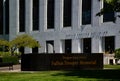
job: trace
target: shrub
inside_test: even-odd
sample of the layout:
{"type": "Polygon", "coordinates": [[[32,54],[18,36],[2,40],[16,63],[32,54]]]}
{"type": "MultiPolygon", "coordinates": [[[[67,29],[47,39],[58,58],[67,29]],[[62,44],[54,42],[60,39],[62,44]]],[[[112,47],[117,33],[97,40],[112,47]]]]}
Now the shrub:
{"type": "MultiPolygon", "coordinates": [[[[0,52],[0,57],[12,56],[10,52],[0,52]]],[[[14,56],[21,56],[21,53],[19,52],[14,52],[14,56]]]]}
{"type": "Polygon", "coordinates": [[[115,58],[120,59],[120,48],[119,48],[115,50],[115,58]]]}
{"type": "Polygon", "coordinates": [[[6,63],[11,62],[14,64],[18,64],[19,62],[19,60],[17,56],[4,56],[6,57],[2,57],[3,62],[8,62],[6,63]]]}
{"type": "Polygon", "coordinates": [[[11,52],[0,52],[0,57],[4,57],[12,55],[9,53],[11,52]]]}

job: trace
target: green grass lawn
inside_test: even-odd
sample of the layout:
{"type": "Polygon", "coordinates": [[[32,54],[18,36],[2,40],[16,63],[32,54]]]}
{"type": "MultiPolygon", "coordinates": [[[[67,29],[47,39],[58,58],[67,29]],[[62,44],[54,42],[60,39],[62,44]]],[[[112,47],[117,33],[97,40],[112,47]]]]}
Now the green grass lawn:
{"type": "Polygon", "coordinates": [[[33,72],[13,72],[15,73],[11,72],[12,73],[8,72],[0,72],[0,81],[120,81],[120,70],[83,70],[79,71],[49,71],[33,72]]]}
{"type": "Polygon", "coordinates": [[[120,65],[105,65],[105,68],[109,68],[110,69],[98,70],[87,70],[71,71],[47,71],[31,72],[0,72],[0,81],[120,81],[120,65]],[[115,69],[111,69],[112,68],[113,68],[115,69]]]}
{"type": "Polygon", "coordinates": [[[104,68],[111,69],[119,69],[120,71],[120,65],[104,65],[104,68]]]}

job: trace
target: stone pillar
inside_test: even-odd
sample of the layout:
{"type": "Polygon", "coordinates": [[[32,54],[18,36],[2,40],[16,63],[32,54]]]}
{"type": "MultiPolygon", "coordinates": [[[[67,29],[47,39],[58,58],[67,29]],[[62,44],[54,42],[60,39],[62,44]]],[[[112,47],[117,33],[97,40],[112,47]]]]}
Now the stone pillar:
{"type": "Polygon", "coordinates": [[[5,21],[6,21],[5,16],[6,18],[5,12],[6,14],[5,8],[6,10],[5,2],[7,1],[3,1],[3,36],[5,37],[6,24],[5,21]]]}
{"type": "Polygon", "coordinates": [[[41,46],[39,49],[39,53],[45,53],[46,51],[46,41],[45,43],[44,39],[42,39],[38,42],[40,42],[40,46],[41,46]]]}
{"type": "Polygon", "coordinates": [[[102,37],[102,52],[105,52],[105,37],[102,37]]]}
{"type": "MultiPolygon", "coordinates": [[[[32,4],[33,2],[32,1],[34,0],[25,0],[25,32],[28,34],[30,34],[32,30],[32,25],[33,27],[32,23],[33,25],[32,21],[33,17],[32,19],[32,6],[33,8],[32,4]]],[[[25,53],[32,53],[32,49],[30,48],[25,48],[25,53]]]]}
{"type": "Polygon", "coordinates": [[[60,31],[60,30],[63,26],[63,0],[55,0],[55,29],[56,31],[60,31]]]}
{"type": "Polygon", "coordinates": [[[98,38],[92,38],[92,46],[91,44],[92,48],[92,53],[99,53],[100,51],[99,44],[100,46],[100,39],[98,38]]]}
{"type": "Polygon", "coordinates": [[[39,20],[40,18],[39,22],[40,26],[39,24],[40,29],[39,27],[40,31],[40,32],[44,32],[47,28],[47,0],[42,0],[38,1],[40,2],[39,6],[40,12],[39,20]]]}
{"type": "Polygon", "coordinates": [[[102,37],[100,37],[99,42],[99,53],[103,53],[103,46],[102,41],[102,37]]]}
{"type": "Polygon", "coordinates": [[[92,23],[91,23],[93,27],[98,27],[100,22],[99,20],[101,19],[99,19],[100,17],[95,15],[99,12],[100,12],[100,1],[98,0],[92,0],[92,4],[91,13],[92,16],[91,17],[92,22],[91,20],[92,23]]]}
{"type": "Polygon", "coordinates": [[[19,31],[19,0],[10,0],[9,3],[9,28],[10,26],[9,31],[10,31],[9,34],[9,38],[11,41],[14,37],[15,38],[19,31]]]}
{"type": "Polygon", "coordinates": [[[73,39],[72,42],[72,53],[80,53],[80,41],[77,39],[73,39]]]}
{"type": "Polygon", "coordinates": [[[120,48],[120,33],[119,35],[115,37],[115,49],[116,49],[120,48]]]}
{"type": "Polygon", "coordinates": [[[26,46],[25,50],[25,54],[32,53],[32,49],[31,48],[27,48],[26,46]]]}
{"type": "Polygon", "coordinates": [[[54,47],[55,53],[63,53],[64,52],[63,41],[59,40],[55,40],[54,43],[54,47]]]}
{"type": "Polygon", "coordinates": [[[54,51],[54,46],[50,44],[47,44],[48,49],[47,52],[49,53],[53,53],[54,51]]]}
{"type": "Polygon", "coordinates": [[[72,24],[73,30],[78,30],[78,27],[79,29],[82,22],[82,0],[72,0],[72,24]]]}
{"type": "Polygon", "coordinates": [[[120,16],[120,12],[116,12],[115,15],[116,13],[116,24],[120,24],[120,18],[117,16],[120,16]]]}
{"type": "Polygon", "coordinates": [[[33,25],[32,20],[32,0],[25,0],[25,9],[26,7],[25,11],[26,9],[25,18],[26,16],[25,21],[25,27],[26,33],[30,33],[32,30],[32,25],[33,27],[32,23],[33,25]]]}

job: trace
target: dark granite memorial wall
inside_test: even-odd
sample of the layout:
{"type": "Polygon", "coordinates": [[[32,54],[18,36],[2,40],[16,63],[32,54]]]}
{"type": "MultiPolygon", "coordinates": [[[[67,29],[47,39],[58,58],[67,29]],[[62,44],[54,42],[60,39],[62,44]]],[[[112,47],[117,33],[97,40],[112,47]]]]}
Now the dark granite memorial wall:
{"type": "Polygon", "coordinates": [[[49,70],[79,70],[88,69],[86,70],[91,69],[103,69],[103,54],[98,54],[100,53],[96,54],[97,53],[89,54],[81,54],[75,53],[77,54],[23,54],[21,60],[21,70],[24,71],[34,71],[49,70]]]}

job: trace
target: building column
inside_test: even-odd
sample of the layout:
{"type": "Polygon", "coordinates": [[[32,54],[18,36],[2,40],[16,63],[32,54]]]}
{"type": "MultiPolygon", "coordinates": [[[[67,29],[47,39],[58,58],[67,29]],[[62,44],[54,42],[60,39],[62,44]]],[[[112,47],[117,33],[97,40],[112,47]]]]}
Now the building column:
{"type": "Polygon", "coordinates": [[[40,42],[40,46],[41,46],[39,49],[39,53],[45,53],[46,51],[46,42],[42,39],[38,42],[40,42]]]}
{"type": "Polygon", "coordinates": [[[115,49],[116,49],[120,48],[120,35],[119,35],[115,37],[115,49]]]}
{"type": "Polygon", "coordinates": [[[92,38],[92,46],[91,44],[92,48],[92,53],[101,53],[102,51],[102,40],[101,42],[100,38],[92,38]]]}
{"type": "Polygon", "coordinates": [[[100,1],[98,0],[90,0],[92,1],[92,6],[91,13],[92,17],[91,18],[92,22],[91,20],[92,24],[93,27],[98,27],[100,22],[99,19],[100,21],[100,17],[95,15],[99,12],[100,12],[100,1]]]}
{"type": "MultiPolygon", "coordinates": [[[[32,30],[32,25],[33,27],[32,23],[33,25],[32,20],[32,6],[33,8],[32,3],[33,0],[25,0],[25,32],[28,34],[30,34],[32,30]]],[[[25,48],[25,53],[32,53],[32,49],[30,48],[25,48]]]]}
{"type": "Polygon", "coordinates": [[[10,31],[9,34],[9,40],[13,40],[11,39],[15,38],[19,31],[19,0],[12,0],[10,1],[9,2],[9,28],[10,26],[9,31],[10,31]]]}
{"type": "Polygon", "coordinates": [[[25,19],[25,29],[26,33],[30,33],[32,30],[32,25],[33,27],[32,22],[32,0],[25,0],[25,9],[26,7],[25,12],[26,10],[25,15],[26,18],[25,19]]]}
{"type": "Polygon", "coordinates": [[[55,0],[55,29],[56,31],[60,31],[60,30],[63,26],[63,0],[55,0]]]}
{"type": "Polygon", "coordinates": [[[100,37],[99,42],[99,53],[103,53],[103,41],[102,37],[100,37]]]}
{"type": "Polygon", "coordinates": [[[32,48],[27,48],[26,46],[25,50],[25,54],[32,53],[32,48]]]}
{"type": "Polygon", "coordinates": [[[81,47],[80,44],[80,40],[78,39],[73,39],[72,42],[72,53],[80,53],[81,52],[81,48],[80,50],[81,47]]]}
{"type": "Polygon", "coordinates": [[[6,23],[5,25],[6,18],[5,20],[6,16],[5,14],[6,12],[5,8],[6,10],[5,2],[7,1],[3,1],[3,36],[5,37],[6,23]]]}
{"type": "Polygon", "coordinates": [[[54,47],[55,53],[63,53],[64,51],[64,47],[63,49],[64,44],[63,46],[63,41],[59,40],[55,40],[54,43],[54,47]]]}
{"type": "Polygon", "coordinates": [[[117,17],[116,18],[116,22],[115,20],[116,24],[120,24],[120,18],[117,16],[120,15],[120,12],[117,12],[115,13],[117,17]]]}
{"type": "Polygon", "coordinates": [[[39,20],[40,18],[39,22],[40,26],[39,24],[40,29],[39,27],[40,31],[40,32],[44,32],[47,28],[47,0],[40,0],[39,3],[40,1],[39,6],[40,11],[39,9],[40,12],[39,15],[40,13],[39,20]]]}
{"type": "Polygon", "coordinates": [[[79,29],[82,23],[82,0],[72,0],[72,24],[73,30],[78,30],[78,27],[79,29]],[[76,7],[76,5],[77,5],[77,6],[76,7]]]}

